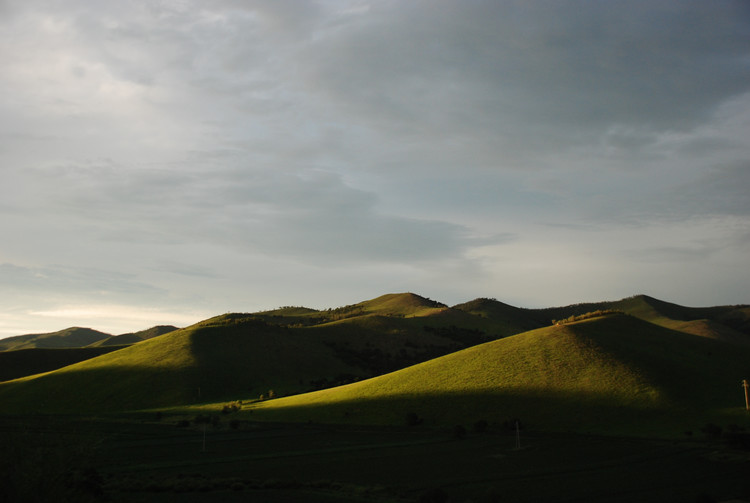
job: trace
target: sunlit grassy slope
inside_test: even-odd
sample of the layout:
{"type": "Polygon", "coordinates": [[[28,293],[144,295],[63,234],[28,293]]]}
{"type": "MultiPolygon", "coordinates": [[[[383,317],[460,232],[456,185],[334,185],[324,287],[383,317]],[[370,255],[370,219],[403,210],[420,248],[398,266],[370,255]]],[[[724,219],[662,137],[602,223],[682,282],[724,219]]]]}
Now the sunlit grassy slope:
{"type": "Polygon", "coordinates": [[[474,347],[383,376],[337,388],[260,403],[245,413],[256,419],[391,424],[404,424],[406,415],[412,411],[430,425],[470,424],[479,420],[499,422],[516,417],[531,426],[546,429],[637,432],[657,428],[687,428],[698,425],[713,413],[742,405],[740,380],[750,373],[750,351],[720,342],[666,329],[626,315],[611,316],[539,329],[474,347]]]}

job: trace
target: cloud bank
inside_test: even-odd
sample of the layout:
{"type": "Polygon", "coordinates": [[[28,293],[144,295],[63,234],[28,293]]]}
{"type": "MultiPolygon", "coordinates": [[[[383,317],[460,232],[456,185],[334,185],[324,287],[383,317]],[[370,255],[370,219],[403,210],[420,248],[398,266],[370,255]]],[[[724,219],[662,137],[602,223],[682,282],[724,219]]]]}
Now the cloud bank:
{"type": "Polygon", "coordinates": [[[117,332],[145,328],[142,324],[187,322],[228,310],[250,311],[287,304],[333,307],[393,291],[415,291],[451,304],[486,295],[529,308],[643,293],[690,305],[748,302],[750,147],[750,9],[743,1],[594,3],[581,1],[483,2],[424,1],[130,2],[115,4],[4,1],[0,25],[0,299],[6,307],[0,337],[82,323],[117,332]],[[100,313],[74,320],[59,313],[100,313]]]}

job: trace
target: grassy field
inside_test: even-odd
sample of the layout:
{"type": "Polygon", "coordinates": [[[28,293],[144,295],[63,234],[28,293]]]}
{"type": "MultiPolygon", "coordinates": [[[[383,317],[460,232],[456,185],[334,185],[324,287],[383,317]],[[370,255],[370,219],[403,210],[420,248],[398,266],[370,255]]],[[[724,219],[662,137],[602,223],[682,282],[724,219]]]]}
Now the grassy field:
{"type": "Polygon", "coordinates": [[[238,422],[232,428],[226,415],[219,424],[176,426],[176,417],[164,416],[156,423],[153,416],[142,415],[129,417],[77,418],[25,416],[5,417],[0,419],[0,501],[48,501],[52,500],[129,502],[194,501],[340,502],[345,501],[394,502],[438,501],[471,502],[530,501],[671,502],[716,501],[750,496],[747,474],[748,451],[733,450],[719,443],[697,438],[669,441],[589,435],[551,434],[524,428],[518,438],[513,430],[492,427],[480,432],[470,430],[459,436],[452,429],[430,429],[423,426],[388,428],[238,422]]]}

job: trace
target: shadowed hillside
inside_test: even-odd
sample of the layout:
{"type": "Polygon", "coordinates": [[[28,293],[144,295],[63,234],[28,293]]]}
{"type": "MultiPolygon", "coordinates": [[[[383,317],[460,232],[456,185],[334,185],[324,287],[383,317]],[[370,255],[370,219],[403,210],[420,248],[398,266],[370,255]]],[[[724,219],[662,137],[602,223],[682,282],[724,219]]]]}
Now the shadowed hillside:
{"type": "Polygon", "coordinates": [[[34,376],[4,383],[0,388],[0,402],[7,409],[51,413],[109,411],[137,409],[253,396],[273,388],[280,394],[301,389],[300,380],[315,379],[338,373],[351,373],[353,369],[334,357],[331,350],[306,338],[304,334],[241,315],[225,315],[133,345],[123,349],[40,376],[34,376]]]}
{"type": "Polygon", "coordinates": [[[5,381],[22,377],[51,371],[105,354],[122,348],[122,346],[107,346],[104,347],[66,348],[52,349],[44,348],[24,349],[0,352],[0,381],[5,381]]]}

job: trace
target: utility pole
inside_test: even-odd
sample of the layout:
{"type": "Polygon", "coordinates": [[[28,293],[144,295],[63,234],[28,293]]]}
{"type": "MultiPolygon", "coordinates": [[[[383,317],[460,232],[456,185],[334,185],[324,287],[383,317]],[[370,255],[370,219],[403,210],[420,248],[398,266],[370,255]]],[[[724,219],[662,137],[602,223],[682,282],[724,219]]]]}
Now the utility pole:
{"type": "Polygon", "coordinates": [[[748,394],[748,388],[750,388],[750,381],[749,383],[747,379],[742,380],[742,385],[744,389],[746,406],[746,410],[750,411],[750,400],[748,394]]]}

